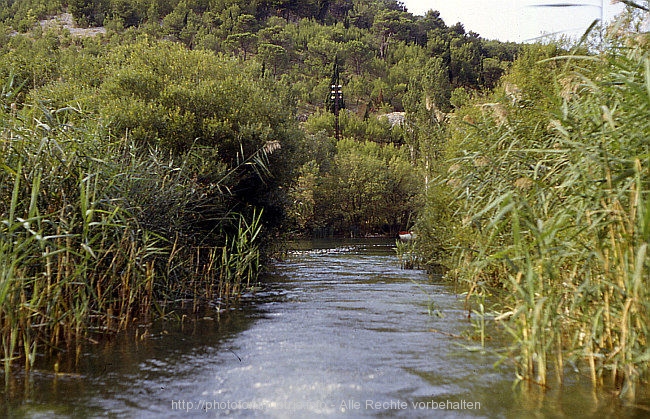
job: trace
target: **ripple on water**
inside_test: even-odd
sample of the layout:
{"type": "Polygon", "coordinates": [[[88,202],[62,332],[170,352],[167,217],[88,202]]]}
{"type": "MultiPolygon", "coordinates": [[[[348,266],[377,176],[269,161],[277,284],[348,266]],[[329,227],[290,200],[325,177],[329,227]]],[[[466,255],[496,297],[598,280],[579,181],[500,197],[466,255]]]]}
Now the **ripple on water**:
{"type": "Polygon", "coordinates": [[[268,417],[347,417],[370,416],[425,417],[440,413],[447,417],[509,417],[509,408],[516,408],[523,417],[537,414],[539,405],[543,405],[547,416],[572,416],[568,413],[599,412],[589,393],[569,390],[575,399],[535,405],[521,401],[513,390],[511,369],[492,367],[498,357],[480,351],[470,352],[462,345],[476,345],[462,337],[471,333],[474,326],[467,318],[463,299],[445,284],[430,281],[423,271],[400,269],[391,245],[373,246],[365,244],[329,245],[289,253],[269,276],[263,290],[245,296],[241,310],[225,313],[219,321],[197,321],[157,324],[151,331],[151,339],[125,338],[91,350],[83,357],[78,370],[81,379],[58,379],[54,386],[51,377],[34,375],[30,400],[16,408],[16,413],[36,417],[45,412],[51,416],[185,417],[199,415],[198,411],[172,410],[172,401],[226,403],[235,403],[211,412],[200,412],[201,416],[268,417]],[[445,411],[355,408],[354,403],[403,401],[429,403],[433,401],[479,401],[483,407],[480,411],[445,411]],[[250,406],[264,406],[264,410],[244,409],[237,402],[250,406]]]}

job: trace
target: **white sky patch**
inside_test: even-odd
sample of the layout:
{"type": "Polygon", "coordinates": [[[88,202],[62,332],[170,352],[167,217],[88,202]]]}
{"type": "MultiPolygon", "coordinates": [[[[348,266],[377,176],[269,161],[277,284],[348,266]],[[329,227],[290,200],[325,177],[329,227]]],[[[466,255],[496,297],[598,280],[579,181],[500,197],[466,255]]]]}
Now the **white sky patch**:
{"type": "Polygon", "coordinates": [[[580,37],[595,19],[600,19],[601,11],[605,21],[610,21],[626,8],[621,4],[611,4],[611,0],[571,0],[565,1],[549,0],[411,0],[402,0],[408,11],[416,15],[423,15],[429,10],[438,10],[446,24],[450,26],[460,21],[464,26],[466,31],[478,32],[483,38],[507,41],[523,42],[550,33],[560,32],[569,36],[580,37]],[[581,4],[581,7],[534,7],[535,5],[562,4],[567,3],[581,4]]]}

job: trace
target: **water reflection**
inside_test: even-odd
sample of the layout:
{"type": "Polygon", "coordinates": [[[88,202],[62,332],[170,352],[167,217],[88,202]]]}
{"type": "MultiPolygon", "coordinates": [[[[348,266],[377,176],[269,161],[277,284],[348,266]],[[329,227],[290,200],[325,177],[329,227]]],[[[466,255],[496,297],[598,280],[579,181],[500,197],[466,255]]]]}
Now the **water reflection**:
{"type": "MultiPolygon", "coordinates": [[[[208,317],[175,322],[160,322],[144,330],[133,330],[83,352],[76,363],[74,357],[59,360],[61,370],[69,373],[56,376],[45,371],[16,376],[4,393],[6,415],[37,417],[118,416],[137,417],[231,416],[238,417],[309,417],[320,414],[335,417],[385,416],[396,417],[601,417],[607,415],[643,416],[648,413],[641,408],[624,408],[605,392],[594,396],[586,380],[548,391],[544,397],[535,389],[528,393],[512,388],[512,366],[493,366],[499,358],[490,352],[466,350],[475,343],[464,338],[473,331],[461,298],[446,284],[430,280],[424,272],[400,270],[390,242],[363,242],[299,244],[265,281],[264,291],[250,297],[236,310],[223,314],[220,322],[208,317]]],[[[51,370],[45,363],[41,371],[51,370]]],[[[489,343],[498,348],[496,339],[489,343]]]]}

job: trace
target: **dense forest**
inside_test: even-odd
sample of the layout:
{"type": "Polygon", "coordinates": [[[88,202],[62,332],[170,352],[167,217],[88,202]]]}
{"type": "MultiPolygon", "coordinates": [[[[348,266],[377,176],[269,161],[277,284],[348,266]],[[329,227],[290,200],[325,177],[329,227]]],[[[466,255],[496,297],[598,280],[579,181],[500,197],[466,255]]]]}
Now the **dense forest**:
{"type": "Polygon", "coordinates": [[[170,305],[188,304],[196,310],[223,304],[256,284],[257,274],[282,238],[291,235],[395,236],[398,230],[413,229],[418,239],[399,248],[425,266],[468,285],[468,309],[484,335],[485,318],[501,318],[514,340],[507,353],[523,380],[545,385],[549,370],[560,378],[566,362],[586,362],[595,385],[607,374],[625,385],[621,393],[629,396],[647,371],[648,306],[648,174],[647,113],[650,73],[647,38],[639,34],[640,10],[632,4],[603,40],[591,35],[578,42],[556,41],[526,45],[487,40],[458,23],[447,25],[436,11],[415,17],[399,1],[79,0],[0,0],[0,122],[2,155],[0,159],[0,316],[5,372],[17,358],[29,368],[39,351],[118,331],[135,320],[165,314],[170,305]],[[496,316],[486,312],[486,299],[494,290],[507,291],[496,316]],[[331,84],[340,84],[343,96],[337,116],[329,105],[331,84]]]}

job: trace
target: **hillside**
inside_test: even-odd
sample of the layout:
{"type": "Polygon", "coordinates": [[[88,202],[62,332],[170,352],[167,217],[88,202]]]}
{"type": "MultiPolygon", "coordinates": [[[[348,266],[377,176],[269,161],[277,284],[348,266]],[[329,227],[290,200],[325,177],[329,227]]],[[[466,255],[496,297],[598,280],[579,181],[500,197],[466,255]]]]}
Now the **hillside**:
{"type": "MultiPolygon", "coordinates": [[[[179,41],[189,48],[207,50],[261,63],[268,74],[291,85],[303,105],[310,110],[320,106],[327,94],[327,83],[332,63],[338,58],[349,106],[360,115],[387,107],[395,111],[402,111],[415,104],[404,103],[409,89],[433,89],[427,103],[443,111],[449,111],[451,94],[455,88],[477,89],[492,88],[519,51],[518,45],[484,40],[459,24],[447,26],[436,11],[423,16],[413,16],[397,1],[276,2],[266,1],[253,2],[233,1],[210,2],[162,1],[70,1],[67,9],[75,19],[75,28],[68,24],[63,26],[74,34],[80,26],[101,26],[109,30],[113,36],[131,33],[145,33],[155,38],[179,41]],[[426,78],[429,86],[419,85],[426,78]]],[[[0,6],[0,21],[21,33],[31,30],[38,20],[61,13],[63,9],[58,2],[7,2],[0,6]]]]}

